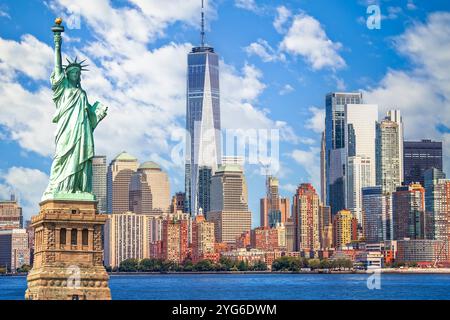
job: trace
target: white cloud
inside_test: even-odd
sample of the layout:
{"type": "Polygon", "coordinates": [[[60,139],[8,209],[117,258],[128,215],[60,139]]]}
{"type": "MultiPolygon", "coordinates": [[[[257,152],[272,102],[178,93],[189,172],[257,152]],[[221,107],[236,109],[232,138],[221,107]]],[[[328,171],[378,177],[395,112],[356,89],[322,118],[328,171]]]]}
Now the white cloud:
{"type": "Polygon", "coordinates": [[[296,191],[298,187],[297,185],[291,184],[287,183],[289,184],[280,184],[280,189],[284,190],[292,194],[294,194],[296,191]]]}
{"type": "Polygon", "coordinates": [[[22,148],[33,151],[45,156],[50,156],[53,151],[53,139],[52,134],[54,130],[51,120],[54,110],[51,100],[51,93],[49,89],[42,88],[35,92],[30,92],[17,83],[9,82],[3,82],[0,88],[0,125],[4,125],[9,137],[19,143],[22,148]]]}
{"type": "Polygon", "coordinates": [[[342,47],[341,43],[336,43],[330,40],[319,21],[312,17],[303,13],[295,16],[292,24],[280,45],[281,49],[293,55],[298,55],[304,58],[314,70],[318,70],[328,68],[335,70],[346,66],[344,59],[340,56],[338,52],[342,47]]]}
{"type": "Polygon", "coordinates": [[[277,8],[277,14],[275,19],[273,23],[274,28],[278,31],[276,32],[282,33],[286,32],[285,27],[285,25],[289,20],[292,15],[291,11],[289,10],[284,6],[280,6],[278,7],[277,8]]]}
{"type": "Polygon", "coordinates": [[[41,42],[31,35],[27,34],[21,37],[20,42],[0,38],[0,71],[8,69],[15,72],[19,71],[23,72],[26,76],[30,77],[35,80],[46,79],[50,73],[51,67],[49,62],[52,56],[52,48],[41,42]]]}
{"type": "Polygon", "coordinates": [[[402,8],[400,7],[389,6],[388,8],[387,6],[387,15],[382,15],[382,19],[392,20],[397,19],[399,14],[402,13],[402,8]]]}
{"type": "Polygon", "coordinates": [[[448,112],[450,103],[450,75],[444,66],[450,65],[450,57],[447,53],[450,49],[450,35],[447,31],[450,27],[450,13],[434,13],[429,15],[426,23],[416,23],[408,28],[403,34],[395,39],[395,46],[398,51],[409,58],[414,64],[413,69],[409,71],[389,70],[378,86],[368,89],[364,92],[365,102],[379,104],[382,112],[394,108],[402,110],[405,129],[405,139],[413,139],[429,138],[444,141],[444,150],[446,171],[450,173],[450,154],[445,151],[450,149],[450,135],[439,132],[435,127],[440,124],[450,127],[450,112],[448,112]]]}
{"type": "Polygon", "coordinates": [[[10,199],[11,194],[13,191],[10,187],[0,183],[0,201],[2,200],[6,200],[10,199]]]}
{"type": "Polygon", "coordinates": [[[408,10],[413,10],[417,9],[417,6],[415,5],[414,0],[408,0],[407,7],[408,10]]]}
{"type": "Polygon", "coordinates": [[[253,42],[248,46],[244,48],[245,52],[250,56],[250,55],[254,55],[259,56],[262,60],[264,62],[285,61],[285,57],[284,54],[278,52],[271,47],[267,41],[262,39],[258,39],[257,42],[253,42]]]}
{"type": "Polygon", "coordinates": [[[11,19],[11,16],[7,13],[9,12],[3,11],[5,10],[0,9],[0,18],[4,17],[5,18],[11,19]]]}
{"type": "Polygon", "coordinates": [[[0,191],[7,189],[15,193],[23,209],[24,220],[29,219],[33,215],[38,214],[39,210],[38,204],[47,185],[49,177],[44,173],[38,170],[29,168],[19,167],[12,167],[6,172],[0,172],[0,181],[4,181],[0,185],[0,191]]]}
{"type": "Polygon", "coordinates": [[[257,5],[255,1],[256,0],[235,0],[235,5],[238,9],[239,8],[251,11],[255,13],[259,13],[260,9],[257,5]]]}
{"type": "Polygon", "coordinates": [[[317,190],[319,190],[320,184],[320,160],[319,158],[320,148],[315,147],[311,147],[307,150],[302,150],[296,149],[290,154],[291,158],[301,165],[308,175],[309,182],[313,184],[317,190]]]}
{"type": "Polygon", "coordinates": [[[321,133],[324,131],[325,125],[325,110],[321,108],[314,107],[310,107],[309,110],[312,114],[312,117],[307,120],[305,127],[312,130],[317,133],[321,133]]]}
{"type": "Polygon", "coordinates": [[[290,93],[294,91],[294,88],[289,84],[287,84],[282,87],[282,88],[279,92],[280,95],[285,95],[290,93]]]}

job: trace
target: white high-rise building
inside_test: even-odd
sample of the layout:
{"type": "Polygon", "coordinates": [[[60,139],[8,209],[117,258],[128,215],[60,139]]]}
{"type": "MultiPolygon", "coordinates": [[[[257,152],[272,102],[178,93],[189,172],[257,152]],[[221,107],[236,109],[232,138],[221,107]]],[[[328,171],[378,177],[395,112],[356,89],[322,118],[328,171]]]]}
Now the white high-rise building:
{"type": "Polygon", "coordinates": [[[383,187],[383,193],[388,194],[395,192],[397,187],[402,185],[403,177],[403,153],[402,155],[403,145],[401,129],[401,124],[392,121],[387,117],[377,124],[377,143],[376,141],[377,155],[376,163],[377,169],[377,184],[383,187]]]}
{"type": "Polygon", "coordinates": [[[400,110],[389,110],[387,113],[386,119],[387,119],[394,122],[398,124],[398,139],[399,143],[398,145],[399,163],[400,177],[400,181],[403,182],[404,180],[404,175],[403,154],[404,156],[403,147],[404,136],[403,129],[403,124],[401,115],[400,110]]]}
{"type": "Polygon", "coordinates": [[[372,160],[368,157],[352,156],[348,158],[347,183],[348,188],[347,191],[347,206],[348,208],[358,220],[361,225],[363,220],[362,211],[362,188],[371,186],[371,166],[372,160]]]}
{"type": "Polygon", "coordinates": [[[345,147],[347,159],[347,169],[345,182],[346,207],[349,208],[357,219],[359,224],[362,225],[361,200],[361,187],[376,186],[376,125],[378,118],[378,106],[373,104],[345,104],[345,147]]]}

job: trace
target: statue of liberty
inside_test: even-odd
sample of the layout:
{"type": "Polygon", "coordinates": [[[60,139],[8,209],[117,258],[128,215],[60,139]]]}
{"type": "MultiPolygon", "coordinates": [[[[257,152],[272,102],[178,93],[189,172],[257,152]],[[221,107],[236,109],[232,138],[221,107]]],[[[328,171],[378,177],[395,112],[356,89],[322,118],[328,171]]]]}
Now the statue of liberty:
{"type": "Polygon", "coordinates": [[[97,125],[106,115],[107,107],[98,102],[93,105],[89,104],[86,93],[82,88],[80,83],[81,71],[87,71],[82,61],[78,62],[76,57],[74,61],[67,60],[68,64],[63,67],[61,55],[61,32],[65,31],[61,25],[62,19],[58,18],[55,25],[52,29],[54,33],[55,53],[55,66],[50,78],[53,92],[53,100],[56,106],[56,110],[52,122],[57,124],[55,139],[56,149],[51,168],[51,172],[48,186],[42,197],[42,201],[50,199],[94,200],[95,198],[92,194],[92,159],[94,155],[94,143],[93,132],[97,125]]]}

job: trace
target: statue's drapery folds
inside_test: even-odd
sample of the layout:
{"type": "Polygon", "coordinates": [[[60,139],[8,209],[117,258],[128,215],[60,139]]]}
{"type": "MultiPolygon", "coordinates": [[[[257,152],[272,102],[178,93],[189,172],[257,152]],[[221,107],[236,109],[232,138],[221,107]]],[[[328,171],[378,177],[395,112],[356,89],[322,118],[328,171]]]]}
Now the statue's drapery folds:
{"type": "Polygon", "coordinates": [[[53,93],[53,100],[56,105],[56,111],[52,121],[57,124],[57,128],[55,138],[56,149],[52,165],[49,184],[44,194],[44,198],[50,197],[55,194],[78,193],[92,192],[92,159],[94,155],[94,143],[93,132],[97,125],[106,116],[106,107],[97,102],[93,105],[89,104],[86,93],[80,86],[76,87],[71,87],[68,82],[67,76],[62,72],[58,72],[54,71],[51,76],[51,82],[53,93]]]}

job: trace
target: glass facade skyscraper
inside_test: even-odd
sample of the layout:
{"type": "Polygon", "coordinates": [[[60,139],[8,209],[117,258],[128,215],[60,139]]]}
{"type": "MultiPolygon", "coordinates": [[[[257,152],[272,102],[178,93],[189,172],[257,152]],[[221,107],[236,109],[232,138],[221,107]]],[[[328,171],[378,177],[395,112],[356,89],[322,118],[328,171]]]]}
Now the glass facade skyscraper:
{"type": "Polygon", "coordinates": [[[195,215],[200,207],[199,204],[199,182],[200,178],[199,169],[209,167],[213,176],[221,160],[221,137],[220,132],[221,128],[220,113],[219,67],[219,58],[212,47],[200,46],[202,47],[194,47],[188,55],[187,101],[186,122],[186,128],[188,136],[186,140],[186,169],[185,174],[186,208],[187,212],[195,215]]]}
{"type": "Polygon", "coordinates": [[[333,216],[340,210],[345,208],[345,171],[346,161],[345,138],[345,104],[358,104],[362,103],[362,93],[341,93],[335,92],[327,94],[326,99],[325,134],[325,171],[326,191],[322,193],[326,195],[325,203],[331,207],[333,216]]]}
{"type": "Polygon", "coordinates": [[[437,142],[429,140],[423,140],[419,141],[404,141],[404,183],[407,184],[418,182],[420,182],[423,187],[424,184],[424,171],[430,168],[435,168],[441,170],[443,169],[442,154],[442,142],[437,142]]]}

